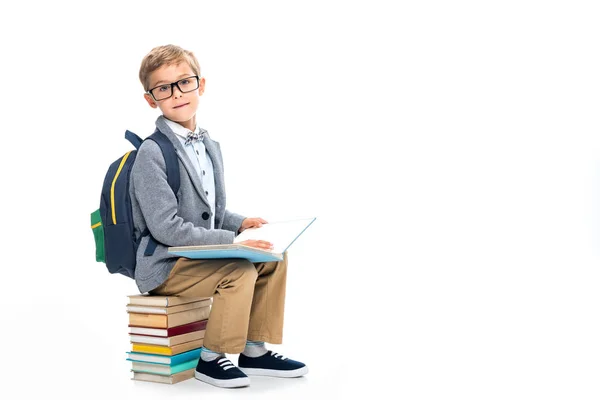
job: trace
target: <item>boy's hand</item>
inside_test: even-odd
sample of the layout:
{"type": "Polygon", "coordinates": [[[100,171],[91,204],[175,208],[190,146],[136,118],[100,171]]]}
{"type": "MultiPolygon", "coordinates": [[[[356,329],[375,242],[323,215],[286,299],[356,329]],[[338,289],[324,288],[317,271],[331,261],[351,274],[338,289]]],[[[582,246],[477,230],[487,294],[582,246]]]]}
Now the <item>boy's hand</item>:
{"type": "Polygon", "coordinates": [[[238,244],[265,250],[269,250],[273,249],[273,244],[267,241],[259,240],[246,240],[241,242],[237,243],[238,244]]]}
{"type": "Polygon", "coordinates": [[[265,220],[261,218],[247,218],[245,219],[244,219],[240,228],[238,232],[239,233],[243,232],[245,229],[252,228],[257,228],[262,226],[262,224],[266,224],[269,223],[265,220]]]}

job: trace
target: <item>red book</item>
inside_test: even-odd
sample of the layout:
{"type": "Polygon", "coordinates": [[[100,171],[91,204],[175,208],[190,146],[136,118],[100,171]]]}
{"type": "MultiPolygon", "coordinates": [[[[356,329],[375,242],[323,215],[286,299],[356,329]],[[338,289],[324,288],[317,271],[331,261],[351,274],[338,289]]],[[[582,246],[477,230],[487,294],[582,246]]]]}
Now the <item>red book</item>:
{"type": "Polygon", "coordinates": [[[206,329],[208,319],[206,319],[182,325],[169,328],[152,328],[137,326],[129,325],[130,330],[130,334],[151,336],[164,337],[170,337],[192,332],[206,329]]]}

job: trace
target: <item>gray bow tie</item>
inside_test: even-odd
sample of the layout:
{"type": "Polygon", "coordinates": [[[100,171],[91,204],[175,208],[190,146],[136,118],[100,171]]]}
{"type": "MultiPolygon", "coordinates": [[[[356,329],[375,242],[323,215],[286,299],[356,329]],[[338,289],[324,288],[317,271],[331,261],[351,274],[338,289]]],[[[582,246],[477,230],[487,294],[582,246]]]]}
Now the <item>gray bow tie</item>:
{"type": "Polygon", "coordinates": [[[199,133],[191,132],[188,133],[185,141],[185,145],[187,145],[193,142],[200,141],[202,141],[204,137],[204,134],[201,130],[199,133]]]}

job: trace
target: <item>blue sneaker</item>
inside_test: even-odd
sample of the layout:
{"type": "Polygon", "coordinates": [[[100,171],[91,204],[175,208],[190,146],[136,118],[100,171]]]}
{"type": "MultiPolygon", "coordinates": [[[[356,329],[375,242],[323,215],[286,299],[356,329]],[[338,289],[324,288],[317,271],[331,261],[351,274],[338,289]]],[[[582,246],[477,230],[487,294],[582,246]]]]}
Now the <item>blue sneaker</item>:
{"type": "Polygon", "coordinates": [[[246,356],[242,353],[239,355],[238,364],[241,370],[248,375],[257,375],[279,377],[285,377],[289,378],[294,377],[298,377],[304,375],[309,371],[306,365],[300,362],[289,359],[280,354],[269,351],[267,353],[259,357],[250,357],[246,356]]]}
{"type": "Polygon", "coordinates": [[[232,388],[248,386],[250,385],[250,380],[246,374],[245,374],[230,361],[225,357],[220,357],[210,362],[204,361],[200,358],[197,365],[195,373],[195,378],[201,381],[223,388],[232,388]]]}

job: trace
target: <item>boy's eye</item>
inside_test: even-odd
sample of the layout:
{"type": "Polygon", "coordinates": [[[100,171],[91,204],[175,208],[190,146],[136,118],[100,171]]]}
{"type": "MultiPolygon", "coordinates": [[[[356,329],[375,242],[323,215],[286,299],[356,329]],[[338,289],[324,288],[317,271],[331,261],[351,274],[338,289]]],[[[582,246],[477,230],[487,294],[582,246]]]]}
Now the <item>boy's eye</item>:
{"type": "Polygon", "coordinates": [[[163,85],[158,88],[158,91],[163,92],[170,90],[170,85],[163,85]]]}
{"type": "Polygon", "coordinates": [[[187,79],[183,79],[178,82],[183,85],[188,85],[190,82],[190,80],[186,78],[187,79]]]}

